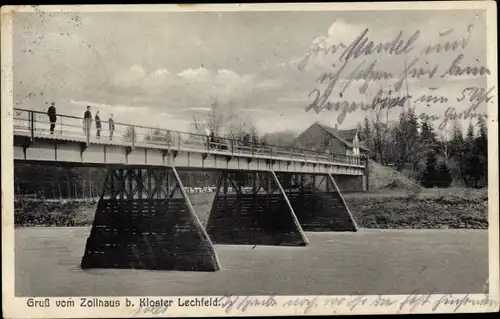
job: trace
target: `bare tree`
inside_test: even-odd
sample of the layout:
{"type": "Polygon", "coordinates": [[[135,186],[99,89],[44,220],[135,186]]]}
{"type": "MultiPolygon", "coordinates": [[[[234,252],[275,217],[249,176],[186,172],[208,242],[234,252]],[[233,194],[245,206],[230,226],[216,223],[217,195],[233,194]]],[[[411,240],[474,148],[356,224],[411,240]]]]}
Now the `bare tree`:
{"type": "MultiPolygon", "coordinates": [[[[377,103],[372,106],[368,114],[365,119],[363,134],[364,143],[370,148],[375,157],[376,161],[385,166],[389,161],[390,163],[389,156],[392,138],[390,138],[391,132],[388,115],[389,109],[382,103],[377,103]]],[[[378,93],[382,94],[382,87],[378,93]]],[[[389,96],[391,93],[389,90],[389,96]]]]}
{"type": "Polygon", "coordinates": [[[244,118],[240,116],[231,109],[223,109],[216,98],[211,104],[210,109],[202,120],[198,119],[193,115],[193,127],[196,133],[201,134],[206,134],[213,131],[216,136],[224,137],[235,140],[241,141],[246,134],[250,134],[254,140],[258,135],[254,124],[248,118],[244,118]]]}
{"type": "Polygon", "coordinates": [[[194,129],[197,134],[205,134],[209,132],[214,132],[215,135],[220,135],[222,132],[222,128],[225,121],[225,117],[222,111],[219,103],[217,99],[214,99],[210,106],[210,109],[202,120],[197,119],[193,114],[193,125],[194,129]]]}
{"type": "Polygon", "coordinates": [[[447,136],[444,134],[439,134],[438,132],[438,146],[439,154],[441,154],[447,163],[450,158],[450,154],[448,145],[449,143],[447,136]]]}

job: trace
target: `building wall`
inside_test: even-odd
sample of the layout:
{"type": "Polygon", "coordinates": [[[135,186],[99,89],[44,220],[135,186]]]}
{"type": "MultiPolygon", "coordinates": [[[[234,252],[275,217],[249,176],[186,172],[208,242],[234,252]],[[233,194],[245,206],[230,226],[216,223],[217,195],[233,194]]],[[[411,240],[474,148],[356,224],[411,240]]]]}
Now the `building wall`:
{"type": "Polygon", "coordinates": [[[294,143],[295,146],[306,149],[313,149],[313,148],[317,149],[323,145],[325,140],[326,140],[327,136],[326,132],[316,125],[312,125],[297,137],[294,143]]]}
{"type": "Polygon", "coordinates": [[[344,154],[349,155],[349,151],[350,152],[352,153],[352,149],[348,148],[345,144],[338,140],[338,139],[331,137],[331,139],[329,145],[329,149],[330,153],[335,154],[344,154]]]}
{"type": "Polygon", "coordinates": [[[347,147],[341,142],[335,138],[334,138],[328,133],[317,125],[312,125],[297,137],[294,143],[294,146],[301,148],[307,149],[324,150],[328,149],[329,152],[335,154],[347,154],[347,147]]]}

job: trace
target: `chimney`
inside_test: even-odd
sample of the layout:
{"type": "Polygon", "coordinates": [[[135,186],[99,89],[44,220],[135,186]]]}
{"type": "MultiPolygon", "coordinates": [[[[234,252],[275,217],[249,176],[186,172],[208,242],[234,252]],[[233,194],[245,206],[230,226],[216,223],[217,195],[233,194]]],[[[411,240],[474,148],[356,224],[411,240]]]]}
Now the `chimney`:
{"type": "Polygon", "coordinates": [[[335,130],[338,130],[338,124],[335,124],[335,130]]]}

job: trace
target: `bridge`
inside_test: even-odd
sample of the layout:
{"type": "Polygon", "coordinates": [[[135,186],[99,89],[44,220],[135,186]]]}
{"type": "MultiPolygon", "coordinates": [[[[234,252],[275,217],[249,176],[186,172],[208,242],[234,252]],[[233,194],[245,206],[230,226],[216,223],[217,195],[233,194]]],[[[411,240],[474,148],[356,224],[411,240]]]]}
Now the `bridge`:
{"type": "Polygon", "coordinates": [[[205,135],[123,123],[114,123],[112,130],[107,121],[101,121],[102,129],[97,130],[93,122],[91,130],[83,118],[58,113],[53,131],[47,113],[34,110],[14,108],[14,162],[54,165],[106,167],[107,174],[97,206],[94,222],[82,260],[81,268],[131,268],[199,271],[215,271],[221,269],[213,244],[230,244],[304,246],[309,243],[304,231],[357,231],[357,226],[343,198],[340,185],[354,185],[362,191],[366,184],[366,162],[364,158],[288,147],[239,141],[220,137],[214,139],[205,135]],[[177,170],[197,170],[212,171],[218,175],[215,197],[206,228],[201,224],[177,170]]]}

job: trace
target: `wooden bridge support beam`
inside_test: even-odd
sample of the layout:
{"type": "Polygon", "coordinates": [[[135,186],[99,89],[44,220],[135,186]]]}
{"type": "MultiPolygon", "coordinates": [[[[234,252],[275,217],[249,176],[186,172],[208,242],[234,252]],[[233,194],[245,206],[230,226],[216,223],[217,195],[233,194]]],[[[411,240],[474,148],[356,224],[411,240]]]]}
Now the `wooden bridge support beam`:
{"type": "Polygon", "coordinates": [[[207,232],[214,244],[255,245],[270,245],[303,246],[308,244],[308,240],[299,223],[280,183],[274,172],[256,172],[248,173],[223,171],[219,182],[207,225],[207,232]],[[232,191],[224,187],[229,181],[232,191]]]}
{"type": "Polygon", "coordinates": [[[176,167],[159,169],[127,168],[119,168],[109,169],[96,212],[93,225],[86,246],[81,265],[82,269],[93,268],[125,268],[194,271],[216,271],[221,268],[212,243],[197,217],[175,168],[176,167]]]}
{"type": "Polygon", "coordinates": [[[284,185],[290,186],[285,189],[286,195],[302,227],[306,231],[357,231],[358,227],[343,196],[331,174],[315,175],[298,174],[284,173],[278,175],[284,185]]]}

